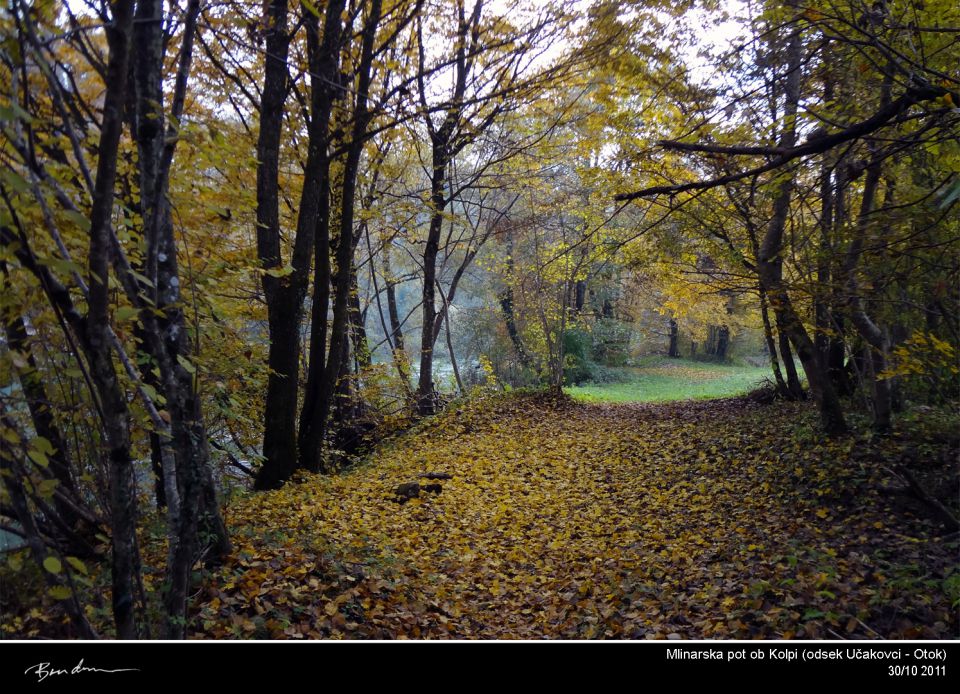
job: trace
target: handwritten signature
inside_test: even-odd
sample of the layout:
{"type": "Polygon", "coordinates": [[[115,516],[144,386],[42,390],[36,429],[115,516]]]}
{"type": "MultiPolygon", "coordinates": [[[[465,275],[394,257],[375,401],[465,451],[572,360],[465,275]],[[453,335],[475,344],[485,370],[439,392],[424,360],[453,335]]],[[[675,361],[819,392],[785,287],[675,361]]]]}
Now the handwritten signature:
{"type": "Polygon", "coordinates": [[[61,675],[75,675],[88,672],[105,673],[111,674],[122,672],[139,672],[139,669],[133,668],[111,669],[104,669],[85,666],[82,658],[78,664],[71,669],[53,668],[49,662],[42,662],[30,667],[25,670],[24,675],[33,674],[37,676],[37,681],[41,682],[50,677],[61,675]]]}

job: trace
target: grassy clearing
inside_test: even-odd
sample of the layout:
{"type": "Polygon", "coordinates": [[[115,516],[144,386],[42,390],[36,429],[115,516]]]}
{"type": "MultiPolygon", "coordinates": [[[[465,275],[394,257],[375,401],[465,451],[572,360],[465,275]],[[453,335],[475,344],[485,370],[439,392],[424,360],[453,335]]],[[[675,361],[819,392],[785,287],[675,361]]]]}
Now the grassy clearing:
{"type": "Polygon", "coordinates": [[[585,402],[665,402],[729,397],[747,393],[770,376],[770,368],[720,364],[654,357],[637,367],[620,369],[619,379],[615,382],[568,387],[564,390],[576,399],[585,402]]]}

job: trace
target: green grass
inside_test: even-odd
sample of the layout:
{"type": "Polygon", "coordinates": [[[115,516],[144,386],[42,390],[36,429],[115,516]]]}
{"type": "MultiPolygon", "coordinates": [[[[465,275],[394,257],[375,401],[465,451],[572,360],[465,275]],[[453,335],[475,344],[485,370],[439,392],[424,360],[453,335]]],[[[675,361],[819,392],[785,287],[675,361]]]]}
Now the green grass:
{"type": "Polygon", "coordinates": [[[761,381],[771,376],[769,368],[720,364],[657,357],[646,359],[640,367],[618,369],[618,382],[589,384],[564,388],[566,392],[576,399],[586,402],[662,402],[697,399],[707,399],[736,396],[753,390],[761,381]]]}

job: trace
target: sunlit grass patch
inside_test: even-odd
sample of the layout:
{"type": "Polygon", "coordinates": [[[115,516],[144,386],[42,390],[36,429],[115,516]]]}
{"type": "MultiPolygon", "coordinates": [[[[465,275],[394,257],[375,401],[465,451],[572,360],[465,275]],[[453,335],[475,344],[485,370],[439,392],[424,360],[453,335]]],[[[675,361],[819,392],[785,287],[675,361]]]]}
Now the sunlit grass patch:
{"type": "Polygon", "coordinates": [[[569,387],[564,390],[576,399],[586,402],[662,402],[729,397],[744,394],[754,389],[770,376],[770,368],[698,362],[686,360],[659,358],[650,360],[642,366],[620,369],[621,380],[617,382],[591,384],[569,387]]]}

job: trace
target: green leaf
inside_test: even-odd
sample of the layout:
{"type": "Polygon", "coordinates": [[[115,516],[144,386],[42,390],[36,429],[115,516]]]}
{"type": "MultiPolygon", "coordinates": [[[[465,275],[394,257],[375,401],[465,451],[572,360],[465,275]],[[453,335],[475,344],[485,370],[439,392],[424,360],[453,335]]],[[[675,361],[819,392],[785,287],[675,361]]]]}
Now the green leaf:
{"type": "Polygon", "coordinates": [[[31,448],[27,452],[28,457],[32,460],[38,465],[43,468],[47,468],[49,465],[49,460],[45,454],[35,449],[31,448]]]}
{"type": "Polygon", "coordinates": [[[59,481],[55,479],[50,479],[48,480],[44,480],[37,485],[37,491],[40,496],[45,499],[48,499],[52,497],[59,483],[59,481]]]}
{"type": "MultiPolygon", "coordinates": [[[[0,106],[0,122],[10,122],[18,120],[28,123],[34,119],[17,104],[14,103],[7,106],[0,106]]],[[[11,48],[16,46],[15,42],[11,48]]],[[[5,50],[8,46],[4,46],[5,50]]]]}
{"type": "Polygon", "coordinates": [[[10,554],[7,560],[7,565],[12,571],[17,572],[21,570],[23,566],[23,559],[22,554],[14,552],[10,554]]]}
{"type": "Polygon", "coordinates": [[[135,271],[131,271],[131,275],[140,282],[150,287],[155,287],[155,284],[148,278],[144,275],[135,271]]]}
{"type": "Polygon", "coordinates": [[[76,557],[71,556],[66,558],[67,563],[78,572],[84,575],[88,575],[88,570],[85,564],[80,560],[76,557]]]}
{"type": "Polygon", "coordinates": [[[62,570],[62,565],[61,561],[57,558],[53,556],[49,556],[43,561],[43,565],[44,569],[53,574],[59,574],[62,570]]]}
{"type": "Polygon", "coordinates": [[[6,187],[11,188],[14,192],[21,193],[26,192],[30,190],[30,186],[29,182],[17,173],[8,169],[2,169],[0,172],[0,180],[6,187]]]}
{"type": "Polygon", "coordinates": [[[129,320],[138,316],[139,310],[136,308],[128,306],[124,306],[117,309],[115,312],[116,320],[123,321],[129,320]]]}
{"type": "Polygon", "coordinates": [[[51,456],[55,451],[53,446],[47,438],[41,436],[37,436],[32,440],[32,444],[35,449],[51,456]]]}
{"type": "Polygon", "coordinates": [[[90,227],[90,220],[80,212],[72,210],[69,210],[63,213],[64,217],[72,222],[80,229],[85,232],[89,231],[90,227]]]}
{"type": "Polygon", "coordinates": [[[196,374],[196,367],[187,359],[181,355],[178,355],[177,358],[178,362],[188,373],[192,374],[196,374]]]}
{"type": "Polygon", "coordinates": [[[83,274],[83,269],[77,263],[57,257],[52,256],[40,259],[40,263],[62,273],[67,274],[74,273],[83,274]]]}
{"type": "Polygon", "coordinates": [[[285,277],[293,273],[294,269],[289,263],[281,268],[272,268],[262,271],[267,275],[272,277],[279,278],[285,277]]]}
{"type": "Polygon", "coordinates": [[[55,586],[48,589],[48,594],[55,599],[59,600],[63,600],[68,599],[73,595],[70,589],[64,586],[55,586]]]}

